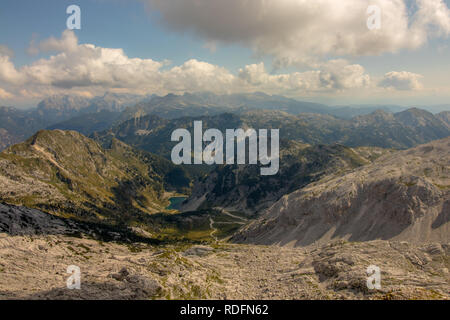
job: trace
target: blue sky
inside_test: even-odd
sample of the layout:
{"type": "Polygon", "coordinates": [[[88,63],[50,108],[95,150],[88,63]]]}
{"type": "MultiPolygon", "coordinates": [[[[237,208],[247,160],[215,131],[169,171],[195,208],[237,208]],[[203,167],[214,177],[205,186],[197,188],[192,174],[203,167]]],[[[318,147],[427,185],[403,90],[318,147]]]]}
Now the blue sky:
{"type": "MultiPolygon", "coordinates": [[[[173,32],[167,30],[158,23],[161,18],[158,12],[151,12],[146,10],[143,2],[137,1],[111,0],[84,0],[80,1],[66,0],[1,0],[0,5],[0,28],[4,31],[0,33],[0,43],[8,45],[15,53],[15,61],[18,66],[31,62],[37,58],[29,56],[26,51],[34,35],[38,39],[45,39],[51,36],[59,37],[66,28],[66,8],[73,4],[80,6],[82,13],[82,30],[76,30],[80,43],[92,43],[102,47],[113,48],[123,48],[129,57],[151,58],[155,60],[169,59],[175,64],[180,64],[189,59],[194,58],[236,70],[244,64],[253,63],[258,60],[252,59],[252,53],[250,49],[235,45],[227,45],[214,53],[204,47],[204,41],[191,34],[181,34],[173,32]]],[[[269,63],[271,59],[264,59],[269,63]]]]}
{"type": "Polygon", "coordinates": [[[222,0],[94,0],[69,1],[62,0],[1,0],[0,8],[0,68],[0,104],[32,105],[47,94],[72,94],[97,95],[107,91],[165,94],[169,92],[213,91],[218,93],[262,91],[272,94],[281,94],[300,99],[339,104],[382,103],[413,104],[447,104],[450,96],[450,48],[449,41],[450,27],[449,0],[421,0],[395,1],[396,6],[387,0],[344,0],[338,4],[329,0],[322,1],[323,8],[297,0],[259,1],[248,3],[236,0],[228,0],[225,6],[222,0]],[[366,27],[365,6],[372,3],[379,5],[382,10],[381,30],[370,33],[366,27]],[[81,8],[81,30],[66,31],[66,8],[74,3],[81,8]],[[410,13],[401,18],[402,9],[412,5],[410,13]],[[30,45],[40,49],[38,54],[29,54],[30,45]],[[69,49],[70,40],[77,44],[76,48],[69,49]],[[108,49],[123,49],[122,55],[108,49]],[[347,5],[346,11],[342,10],[342,5],[347,5]],[[91,43],[95,48],[85,47],[91,43]]]}

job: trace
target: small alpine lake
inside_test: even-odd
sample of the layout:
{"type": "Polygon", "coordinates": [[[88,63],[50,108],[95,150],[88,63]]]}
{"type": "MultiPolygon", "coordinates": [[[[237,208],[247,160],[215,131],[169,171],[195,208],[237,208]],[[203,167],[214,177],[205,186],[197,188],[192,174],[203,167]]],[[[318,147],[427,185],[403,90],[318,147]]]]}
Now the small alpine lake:
{"type": "Polygon", "coordinates": [[[166,209],[169,210],[180,210],[178,209],[182,206],[180,205],[188,198],[185,196],[177,196],[169,198],[170,204],[166,209]]]}

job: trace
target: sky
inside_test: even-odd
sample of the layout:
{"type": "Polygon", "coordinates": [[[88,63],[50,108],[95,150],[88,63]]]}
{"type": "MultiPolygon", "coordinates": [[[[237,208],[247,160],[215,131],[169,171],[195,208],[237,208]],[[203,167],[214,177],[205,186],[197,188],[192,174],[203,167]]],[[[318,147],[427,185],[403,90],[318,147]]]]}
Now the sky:
{"type": "Polygon", "coordinates": [[[39,0],[1,0],[0,5],[0,105],[31,107],[47,96],[57,94],[72,94],[86,96],[103,95],[106,91],[145,94],[160,94],[209,91],[219,94],[257,91],[330,104],[396,104],[405,105],[450,104],[450,19],[449,0],[226,0],[39,0]],[[70,5],[77,5],[80,9],[81,29],[69,30],[66,21],[72,15],[65,12],[70,5]]]}

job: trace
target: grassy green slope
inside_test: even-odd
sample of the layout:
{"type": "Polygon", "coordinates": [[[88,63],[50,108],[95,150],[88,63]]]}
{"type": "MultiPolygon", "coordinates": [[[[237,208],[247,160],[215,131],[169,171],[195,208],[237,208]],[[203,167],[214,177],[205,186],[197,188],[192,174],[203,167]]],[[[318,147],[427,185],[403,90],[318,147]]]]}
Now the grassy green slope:
{"type": "Polygon", "coordinates": [[[170,173],[178,169],[168,161],[145,152],[137,151],[113,138],[108,149],[104,149],[96,142],[76,132],[55,130],[56,131],[40,131],[25,142],[11,147],[0,154],[0,181],[2,185],[0,192],[0,201],[40,209],[45,211],[86,220],[107,220],[115,223],[124,222],[137,215],[163,211],[168,202],[165,196],[166,191],[181,189],[189,186],[187,180],[171,182],[170,173]]]}

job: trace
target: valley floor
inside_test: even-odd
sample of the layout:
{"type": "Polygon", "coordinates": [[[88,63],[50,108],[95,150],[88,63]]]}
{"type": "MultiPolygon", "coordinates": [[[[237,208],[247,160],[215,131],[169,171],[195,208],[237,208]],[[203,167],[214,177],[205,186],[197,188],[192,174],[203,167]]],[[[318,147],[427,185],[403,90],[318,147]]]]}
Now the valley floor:
{"type": "Polygon", "coordinates": [[[301,248],[291,248],[271,246],[235,245],[223,243],[206,245],[181,245],[153,246],[140,244],[126,245],[58,235],[18,236],[0,234],[0,299],[449,299],[450,295],[450,245],[430,244],[419,247],[405,242],[374,241],[361,243],[337,242],[326,245],[301,248]],[[69,276],[66,272],[69,265],[77,265],[81,271],[81,290],[67,290],[66,283],[69,276]],[[367,268],[370,264],[381,268],[381,290],[371,290],[367,288],[367,268]]]}

